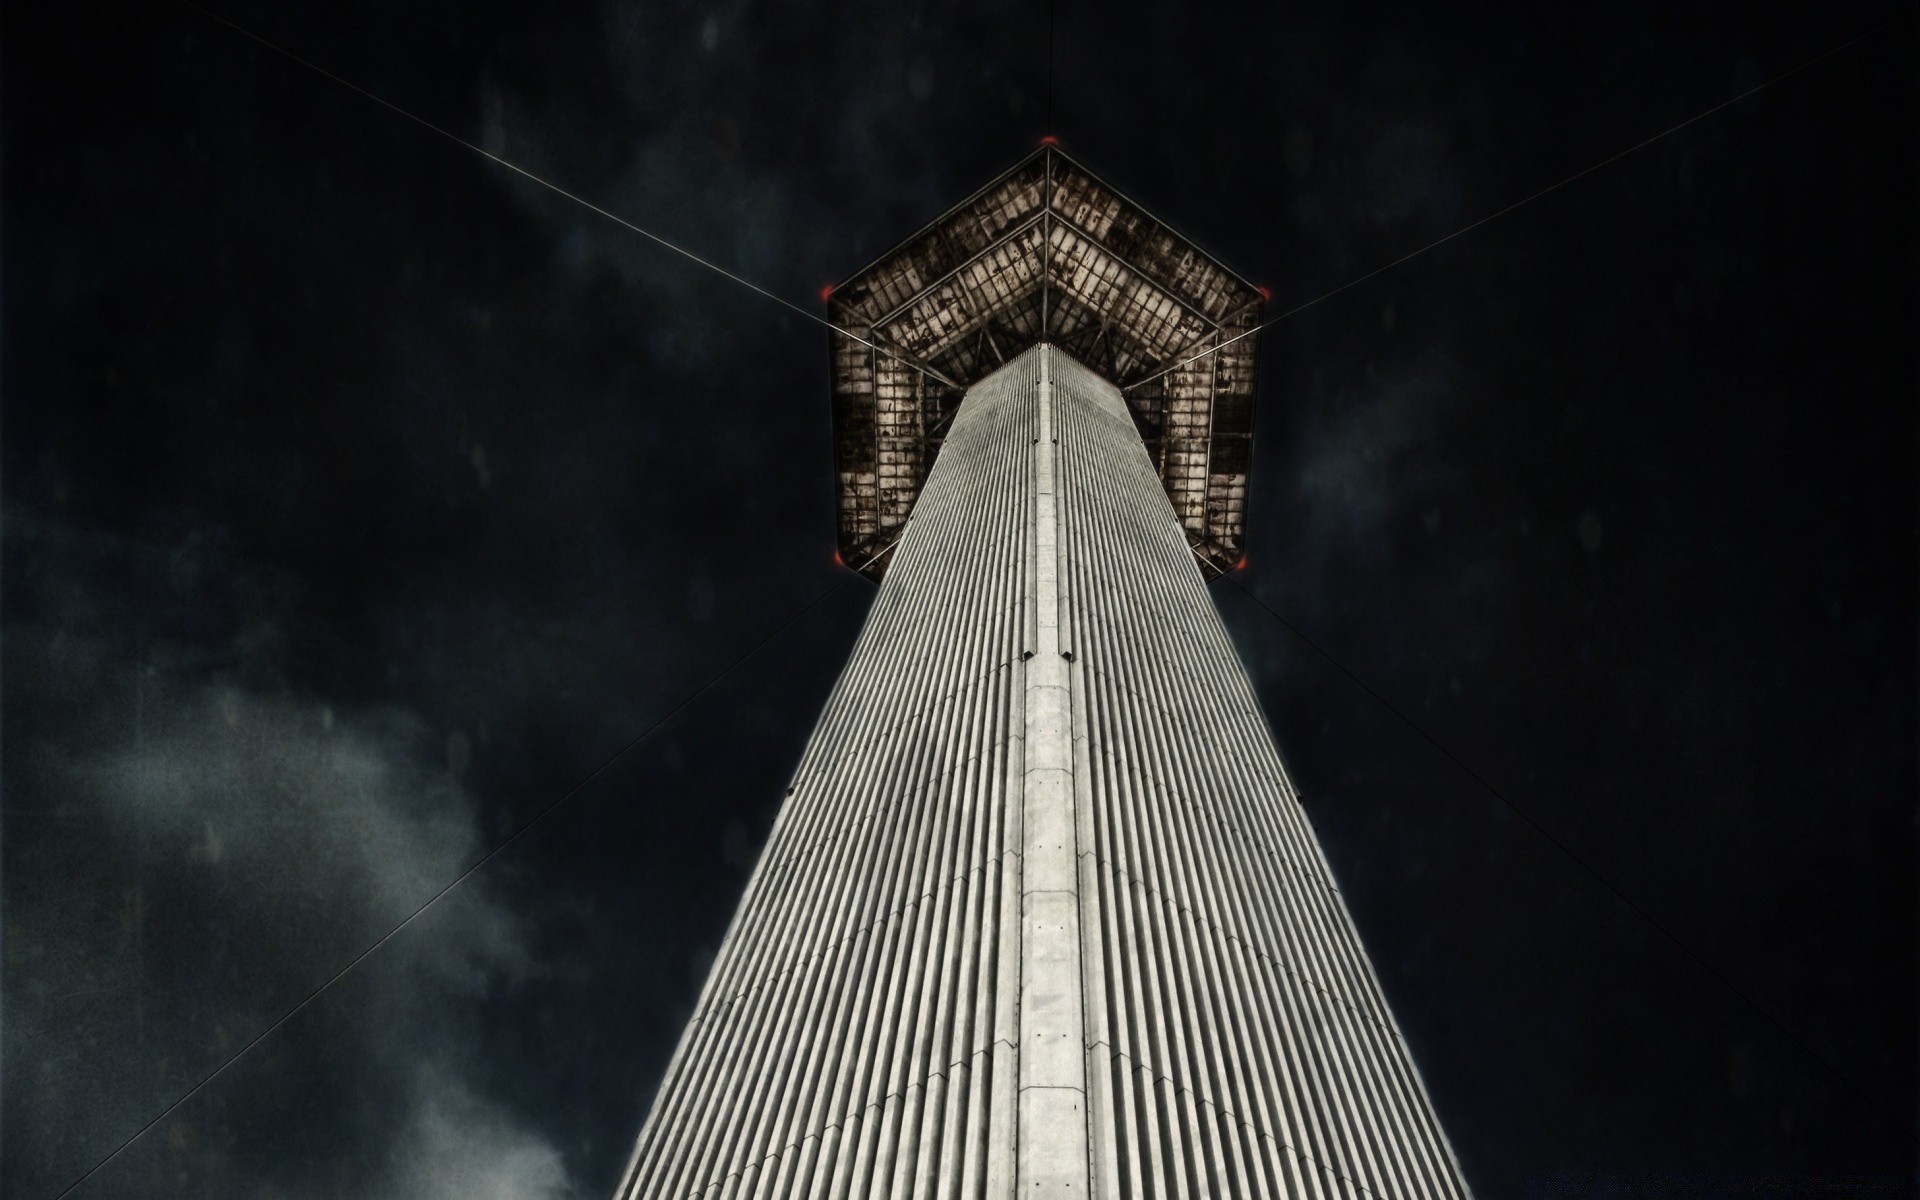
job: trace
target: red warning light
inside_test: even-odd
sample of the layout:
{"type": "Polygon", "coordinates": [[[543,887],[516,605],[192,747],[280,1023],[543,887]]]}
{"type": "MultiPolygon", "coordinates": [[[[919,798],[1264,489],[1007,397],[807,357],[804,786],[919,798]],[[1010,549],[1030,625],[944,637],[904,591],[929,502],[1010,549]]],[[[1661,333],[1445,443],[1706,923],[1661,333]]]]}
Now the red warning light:
{"type": "Polygon", "coordinates": [[[820,300],[824,303],[829,300],[834,290],[833,285],[828,284],[822,286],[819,291],[820,300]]]}
{"type": "Polygon", "coordinates": [[[1235,567],[1236,571],[1245,569],[1248,562],[1247,556],[1243,553],[1235,567]]]}
{"type": "Polygon", "coordinates": [[[838,567],[842,567],[845,565],[840,554],[837,549],[834,553],[833,558],[834,565],[838,567]]]}
{"type": "Polygon", "coordinates": [[[1272,297],[1272,292],[1268,287],[1261,285],[1256,285],[1255,289],[1265,301],[1271,301],[1272,297]]]}
{"type": "Polygon", "coordinates": [[[1040,138],[1040,145],[1045,146],[1057,146],[1059,142],[1058,138],[1052,135],[1047,135],[1040,138]]]}

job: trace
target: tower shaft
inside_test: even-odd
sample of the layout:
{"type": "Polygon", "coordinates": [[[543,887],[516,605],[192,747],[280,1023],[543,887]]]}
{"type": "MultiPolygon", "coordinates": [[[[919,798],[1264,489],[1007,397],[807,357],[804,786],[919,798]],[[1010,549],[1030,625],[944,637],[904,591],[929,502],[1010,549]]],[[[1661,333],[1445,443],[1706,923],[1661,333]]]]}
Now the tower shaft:
{"type": "Polygon", "coordinates": [[[1192,549],[1118,390],[1057,350],[1038,345],[969,389],[897,544],[859,641],[823,712],[648,1118],[620,1192],[622,1200],[674,1197],[1462,1197],[1466,1188],[1203,581],[1192,549]]]}

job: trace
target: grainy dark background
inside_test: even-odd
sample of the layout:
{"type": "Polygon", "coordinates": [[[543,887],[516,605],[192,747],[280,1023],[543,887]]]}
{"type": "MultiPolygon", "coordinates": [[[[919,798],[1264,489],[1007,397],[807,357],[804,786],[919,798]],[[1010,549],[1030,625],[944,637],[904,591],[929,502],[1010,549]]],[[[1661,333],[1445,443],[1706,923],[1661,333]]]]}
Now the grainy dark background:
{"type": "MultiPolygon", "coordinates": [[[[3,50],[4,922],[0,1193],[50,1198],[502,837],[834,584],[824,331],[175,4],[129,8],[9,4],[3,50]]],[[[1229,583],[1214,587],[1466,1171],[1481,1195],[1895,1195],[1911,1187],[1915,1048],[1915,21],[1911,19],[1265,333],[1246,587],[1382,693],[1607,881],[1604,885],[1229,583]]],[[[1096,4],[1058,4],[1050,120],[1045,6],[347,3],[303,13],[237,0],[223,11],[263,35],[802,304],[1055,132],[1067,149],[1291,307],[1534,192],[1897,15],[1883,3],[1748,7],[1096,4]]],[[[804,738],[872,594],[854,579],[811,610],[90,1180],[77,1197],[594,1197],[610,1190],[804,738]]]]}

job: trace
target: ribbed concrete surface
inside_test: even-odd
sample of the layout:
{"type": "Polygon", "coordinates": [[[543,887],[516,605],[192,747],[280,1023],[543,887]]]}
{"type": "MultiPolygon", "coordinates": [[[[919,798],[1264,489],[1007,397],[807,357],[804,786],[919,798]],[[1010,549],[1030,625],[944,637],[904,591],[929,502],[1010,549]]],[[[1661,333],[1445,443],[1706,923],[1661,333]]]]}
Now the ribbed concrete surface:
{"type": "Polygon", "coordinates": [[[620,1198],[691,1197],[1458,1197],[1466,1190],[1155,471],[1115,389],[1056,351],[1039,346],[971,389],[916,506],[856,648],[826,708],[638,1142],[620,1198]]]}

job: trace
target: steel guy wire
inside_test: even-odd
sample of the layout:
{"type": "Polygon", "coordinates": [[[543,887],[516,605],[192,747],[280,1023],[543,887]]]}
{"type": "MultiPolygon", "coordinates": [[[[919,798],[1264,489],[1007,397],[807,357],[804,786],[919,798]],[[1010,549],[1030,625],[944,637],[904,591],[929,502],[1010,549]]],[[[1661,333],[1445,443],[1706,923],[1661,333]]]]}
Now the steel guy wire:
{"type": "Polygon", "coordinates": [[[1406,263],[1660,141],[1700,121],[1738,103],[1872,37],[1920,11],[1912,8],[1771,78],[1554,183],[1423,246],[1203,350],[1124,385],[1122,391],[1130,391],[1156,379],[1187,366],[1406,263]]]}
{"type": "Polygon", "coordinates": [[[253,1049],[350,973],[438,902],[538,824],[545,820],[641,743],[676,717],[846,584],[853,574],[844,574],[744,653],[642,730],[562,794],[551,801],[469,865],[404,918],[253,1037],[52,1198],[62,1200],[193,1097],[253,1049]]]}
{"type": "MultiPolygon", "coordinates": [[[[844,576],[614,753],[573,786],[519,826],[408,915],[246,1043],[56,1195],[55,1200],[66,1197],[347,975],[445,896],[585,788],[618,761],[843,586],[844,576]]],[[[599,215],[806,318],[957,389],[961,386],[946,376],[887,347],[876,344],[667,239],[440,126],[190,0],[180,0],[186,6],[306,68],[475,153],[599,215]]],[[[1688,127],[1869,38],[1919,10],[1908,10],[1884,23],[1653,136],[1240,334],[1128,385],[1132,389],[1197,360],[1342,293],[1688,127]]],[[[1397,716],[1682,951],[1851,1089],[1881,1117],[1888,1115],[1856,1085],[1592,867],[1366,683],[1231,576],[1228,580],[1397,716]]],[[[1052,13],[1049,9],[1049,108],[1051,104],[1052,13]]]]}
{"type": "Polygon", "coordinates": [[[182,4],[288,59],[461,146],[609,220],[808,319],[958,390],[962,386],[938,371],[888,347],[877,344],[801,306],[676,243],[590,201],[512,161],[442,127],[191,0],[179,0],[182,4]]]}

